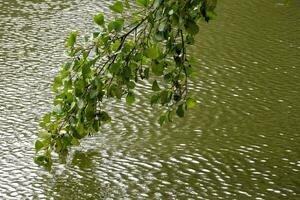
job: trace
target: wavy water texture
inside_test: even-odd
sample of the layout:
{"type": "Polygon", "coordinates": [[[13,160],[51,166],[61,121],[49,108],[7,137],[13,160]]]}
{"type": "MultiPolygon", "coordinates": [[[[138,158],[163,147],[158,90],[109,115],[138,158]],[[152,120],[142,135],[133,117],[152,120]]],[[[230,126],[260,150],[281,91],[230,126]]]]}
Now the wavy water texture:
{"type": "Polygon", "coordinates": [[[272,199],[300,199],[300,89],[300,1],[291,1],[286,5],[283,0],[220,1],[217,8],[218,18],[209,24],[201,24],[201,30],[195,46],[189,49],[198,60],[193,79],[190,83],[191,91],[198,99],[198,106],[185,117],[161,128],[157,123],[158,110],[149,106],[149,96],[150,88],[147,83],[139,85],[137,103],[129,107],[122,102],[111,102],[107,107],[113,118],[112,124],[103,127],[100,134],[86,139],[81,146],[73,149],[66,165],[55,165],[52,174],[33,164],[35,134],[39,129],[38,122],[42,115],[51,109],[53,95],[50,90],[52,80],[64,59],[64,41],[69,31],[78,30],[83,34],[92,28],[92,18],[95,13],[102,12],[109,14],[108,7],[113,1],[80,0],[71,1],[61,0],[24,1],[18,0],[0,0],[0,199],[100,199],[104,198],[121,199],[272,199]]]}

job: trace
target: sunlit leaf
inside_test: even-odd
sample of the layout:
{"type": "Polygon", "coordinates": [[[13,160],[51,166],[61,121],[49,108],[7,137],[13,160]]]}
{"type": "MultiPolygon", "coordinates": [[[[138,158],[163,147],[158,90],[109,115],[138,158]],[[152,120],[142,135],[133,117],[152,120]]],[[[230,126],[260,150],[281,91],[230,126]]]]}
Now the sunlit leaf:
{"type": "Polygon", "coordinates": [[[149,3],[149,0],[136,0],[137,4],[145,7],[148,7],[149,3]]]}
{"type": "Polygon", "coordinates": [[[134,103],[135,99],[135,94],[132,92],[128,92],[127,96],[126,97],[126,102],[128,105],[132,105],[134,103]]]}
{"type": "Polygon", "coordinates": [[[46,114],[43,118],[43,122],[45,123],[49,123],[51,119],[51,113],[46,114]]]}
{"type": "Polygon", "coordinates": [[[122,31],[124,24],[124,19],[120,18],[116,19],[116,20],[109,23],[108,26],[108,30],[111,31],[116,30],[114,31],[118,32],[122,31]]]}
{"type": "Polygon", "coordinates": [[[83,137],[85,134],[85,129],[83,124],[79,121],[77,124],[76,129],[76,130],[78,133],[80,137],[79,138],[79,139],[83,137]]]}
{"type": "Polygon", "coordinates": [[[52,90],[55,91],[61,86],[62,86],[62,81],[60,76],[56,76],[54,79],[54,83],[52,87],[52,90]]]}
{"type": "Polygon", "coordinates": [[[71,144],[78,146],[80,145],[80,144],[79,140],[73,137],[71,141],[71,144]]]}
{"type": "Polygon", "coordinates": [[[44,146],[43,142],[42,142],[38,140],[35,142],[35,148],[36,152],[40,151],[44,146]]]}
{"type": "Polygon", "coordinates": [[[187,108],[190,108],[188,109],[193,108],[194,108],[196,104],[196,99],[193,97],[189,97],[186,101],[187,108]]]}
{"type": "Polygon", "coordinates": [[[121,41],[120,40],[117,40],[111,45],[111,49],[114,51],[116,51],[119,47],[121,43],[121,41]]]}
{"type": "Polygon", "coordinates": [[[119,1],[116,1],[113,5],[109,7],[112,11],[119,13],[122,13],[124,8],[123,7],[123,3],[119,1]]]}
{"type": "Polygon", "coordinates": [[[94,22],[99,25],[102,26],[104,23],[104,15],[101,13],[100,13],[94,16],[94,22]]]}
{"type": "Polygon", "coordinates": [[[51,134],[45,131],[40,131],[40,133],[39,131],[37,135],[41,138],[45,139],[49,139],[51,136],[51,134]]]}
{"type": "Polygon", "coordinates": [[[161,115],[159,119],[159,123],[161,127],[165,122],[167,118],[165,115],[161,115]]]}
{"type": "Polygon", "coordinates": [[[158,47],[155,46],[151,46],[153,47],[150,47],[145,50],[145,54],[148,58],[155,59],[159,57],[159,51],[158,47]]]}
{"type": "Polygon", "coordinates": [[[79,32],[71,32],[69,35],[68,39],[66,43],[66,47],[74,47],[75,42],[76,44],[76,40],[78,33],[79,32]]]}
{"type": "Polygon", "coordinates": [[[81,99],[79,99],[77,103],[79,109],[82,109],[84,106],[85,105],[83,100],[81,99]]]}

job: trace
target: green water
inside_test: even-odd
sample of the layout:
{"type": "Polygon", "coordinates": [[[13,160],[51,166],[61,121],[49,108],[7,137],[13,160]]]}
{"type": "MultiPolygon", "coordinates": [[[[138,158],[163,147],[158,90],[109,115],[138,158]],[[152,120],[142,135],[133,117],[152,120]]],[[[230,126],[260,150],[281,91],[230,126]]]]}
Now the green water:
{"type": "Polygon", "coordinates": [[[111,125],[103,127],[100,134],[84,141],[81,147],[72,149],[67,165],[56,165],[50,174],[34,164],[32,160],[34,153],[33,147],[39,119],[51,108],[52,96],[50,88],[53,77],[64,60],[64,41],[69,31],[79,29],[83,34],[93,26],[90,22],[96,12],[108,12],[108,7],[111,2],[91,0],[58,1],[44,0],[40,1],[0,0],[0,199],[166,199],[275,199],[300,199],[300,23],[300,0],[291,0],[287,5],[285,0],[219,1],[217,9],[218,18],[208,24],[202,24],[197,43],[190,51],[199,61],[195,68],[196,74],[190,86],[192,92],[198,99],[198,106],[184,118],[162,128],[157,123],[158,110],[151,108],[146,97],[151,87],[142,85],[137,104],[130,107],[125,106],[124,102],[112,102],[108,108],[114,119],[111,125]]]}

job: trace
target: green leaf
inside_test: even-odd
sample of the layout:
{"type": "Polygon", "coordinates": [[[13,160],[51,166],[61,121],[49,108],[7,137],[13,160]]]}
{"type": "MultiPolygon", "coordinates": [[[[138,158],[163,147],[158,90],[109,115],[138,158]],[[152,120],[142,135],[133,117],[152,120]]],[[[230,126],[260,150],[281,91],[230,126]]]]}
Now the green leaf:
{"type": "Polygon", "coordinates": [[[170,110],[168,110],[165,115],[166,115],[167,118],[169,122],[172,122],[173,120],[173,112],[170,110]]]}
{"type": "Polygon", "coordinates": [[[149,73],[150,69],[149,68],[145,68],[144,73],[145,78],[148,79],[149,79],[149,73]]]}
{"type": "Polygon", "coordinates": [[[83,100],[81,99],[79,99],[77,103],[79,109],[82,109],[84,106],[85,105],[83,100]]]}
{"type": "Polygon", "coordinates": [[[159,123],[161,127],[165,122],[167,118],[166,115],[161,115],[159,119],[159,123]]]}
{"type": "Polygon", "coordinates": [[[130,67],[129,66],[125,66],[123,69],[122,76],[123,79],[127,81],[128,80],[129,80],[132,75],[132,72],[130,67]]]}
{"type": "Polygon", "coordinates": [[[134,103],[135,99],[135,94],[132,92],[128,92],[127,96],[126,97],[126,102],[128,105],[132,105],[134,103]]]}
{"type": "Polygon", "coordinates": [[[100,77],[98,76],[96,76],[95,79],[95,83],[98,88],[102,88],[103,84],[103,83],[100,77]]]}
{"type": "Polygon", "coordinates": [[[73,137],[71,141],[71,145],[72,144],[76,146],[79,146],[80,144],[79,140],[74,137],[73,137]]]}
{"type": "Polygon", "coordinates": [[[116,19],[114,23],[114,29],[118,32],[122,31],[124,24],[124,19],[120,18],[118,19],[116,19]]]}
{"type": "Polygon", "coordinates": [[[109,114],[103,111],[101,113],[100,111],[99,117],[102,122],[107,123],[105,122],[110,122],[111,121],[111,117],[108,115],[109,114]]]}
{"type": "Polygon", "coordinates": [[[135,83],[133,81],[129,81],[128,83],[127,81],[127,85],[128,89],[134,89],[135,87],[135,83]]]}
{"type": "Polygon", "coordinates": [[[52,87],[52,90],[55,91],[60,87],[62,86],[62,81],[60,76],[56,76],[54,79],[54,83],[52,87]]]}
{"type": "Polygon", "coordinates": [[[109,69],[110,73],[115,74],[117,74],[119,72],[120,68],[120,63],[113,63],[110,67],[109,69]]]}
{"type": "Polygon", "coordinates": [[[114,21],[109,23],[108,26],[108,30],[110,31],[115,30],[117,32],[121,32],[123,28],[124,24],[124,19],[120,18],[119,18],[114,21]]]}
{"type": "Polygon", "coordinates": [[[123,7],[123,3],[119,1],[118,1],[116,2],[115,3],[115,4],[109,7],[112,11],[119,13],[122,13],[124,9],[123,7]]]}
{"type": "Polygon", "coordinates": [[[49,123],[51,119],[51,113],[46,114],[43,118],[43,122],[45,123],[49,123]]]}
{"type": "Polygon", "coordinates": [[[179,105],[176,111],[176,114],[180,117],[182,117],[180,118],[184,117],[184,113],[183,104],[179,105]]]}
{"type": "Polygon", "coordinates": [[[155,91],[160,91],[160,88],[156,80],[155,80],[152,85],[152,90],[155,91]]]}
{"type": "Polygon", "coordinates": [[[84,126],[81,122],[78,122],[76,128],[77,131],[81,137],[85,135],[85,131],[84,126]]]}
{"type": "Polygon", "coordinates": [[[37,135],[41,138],[45,139],[49,139],[51,136],[51,134],[46,131],[39,131],[37,135]]]}
{"type": "Polygon", "coordinates": [[[123,92],[121,87],[115,84],[114,84],[110,87],[109,91],[110,89],[109,93],[112,94],[110,95],[119,99],[121,99],[122,95],[123,92]]]}
{"type": "Polygon", "coordinates": [[[132,71],[136,71],[136,70],[138,67],[139,66],[135,63],[130,63],[129,66],[131,70],[132,71]]]}
{"type": "Polygon", "coordinates": [[[164,21],[165,22],[161,22],[158,27],[158,29],[161,33],[162,32],[165,30],[166,26],[166,22],[164,21]]]}
{"type": "Polygon", "coordinates": [[[93,99],[97,96],[98,92],[97,94],[97,90],[94,89],[90,91],[90,98],[93,99]]]}
{"type": "Polygon", "coordinates": [[[62,83],[61,77],[60,76],[56,76],[54,79],[54,84],[61,85],[62,83]]]}
{"type": "Polygon", "coordinates": [[[196,35],[199,31],[199,27],[196,23],[196,22],[192,20],[188,20],[184,23],[186,24],[184,25],[187,32],[192,35],[196,35]]]}
{"type": "Polygon", "coordinates": [[[152,106],[154,106],[152,105],[157,104],[160,98],[160,95],[153,95],[151,98],[151,103],[150,101],[151,105],[152,106]]]}
{"type": "Polygon", "coordinates": [[[67,62],[63,65],[63,69],[68,70],[71,68],[72,64],[72,62],[67,62]]]}
{"type": "Polygon", "coordinates": [[[114,30],[114,20],[112,23],[111,21],[108,25],[108,31],[110,31],[110,32],[114,30]]]}
{"type": "Polygon", "coordinates": [[[94,120],[93,124],[93,128],[97,133],[99,130],[99,126],[101,126],[101,121],[97,120],[94,120]]]}
{"type": "MultiPolygon", "coordinates": [[[[100,32],[93,32],[93,38],[97,38],[99,36],[100,32]]],[[[96,49],[96,52],[98,52],[98,49],[96,49]]]]}
{"type": "Polygon", "coordinates": [[[70,73],[69,71],[64,69],[65,68],[62,68],[60,74],[61,74],[61,78],[62,80],[71,74],[70,73]]]}
{"type": "Polygon", "coordinates": [[[164,39],[164,33],[159,31],[155,33],[155,39],[158,41],[163,41],[164,39]]]}
{"type": "Polygon", "coordinates": [[[189,34],[186,38],[186,43],[191,45],[195,43],[194,37],[190,35],[189,34]]]}
{"type": "Polygon", "coordinates": [[[178,13],[174,13],[172,14],[170,20],[171,18],[171,25],[173,26],[177,26],[179,22],[180,19],[179,18],[177,14],[178,13]]]}
{"type": "Polygon", "coordinates": [[[90,76],[91,70],[89,65],[88,64],[84,64],[82,68],[82,75],[84,79],[88,78],[90,76]]]}
{"type": "Polygon", "coordinates": [[[74,47],[75,42],[76,44],[76,40],[78,33],[79,32],[71,32],[69,35],[68,39],[66,43],[66,47],[74,47]]]}
{"type": "Polygon", "coordinates": [[[136,0],[136,3],[139,5],[146,7],[148,7],[149,3],[149,0],[136,0]]]}
{"type": "Polygon", "coordinates": [[[99,25],[102,26],[104,23],[104,15],[101,13],[100,13],[94,16],[94,22],[99,25]]]}
{"type": "Polygon", "coordinates": [[[81,78],[80,78],[76,80],[75,83],[75,88],[81,91],[83,91],[85,87],[85,81],[81,78]]]}
{"type": "Polygon", "coordinates": [[[154,0],[153,8],[155,9],[160,5],[162,0],[154,0]]]}
{"type": "Polygon", "coordinates": [[[164,75],[164,79],[167,83],[172,81],[173,77],[173,74],[171,73],[166,74],[164,75]]]}
{"type": "Polygon", "coordinates": [[[63,148],[69,146],[71,143],[73,137],[71,135],[67,134],[63,134],[62,141],[63,142],[62,145],[63,148]]]}
{"type": "Polygon", "coordinates": [[[93,103],[89,103],[91,104],[88,104],[85,110],[85,116],[87,120],[91,121],[95,116],[95,105],[93,103]]]}
{"type": "Polygon", "coordinates": [[[38,139],[35,143],[35,148],[36,152],[40,151],[44,146],[43,142],[39,140],[38,139]]]}
{"type": "Polygon", "coordinates": [[[189,97],[186,101],[186,105],[188,109],[194,108],[196,105],[196,99],[193,97],[189,97]]]}
{"type": "Polygon", "coordinates": [[[119,47],[121,43],[121,41],[120,40],[117,40],[111,45],[111,49],[114,51],[116,51],[119,47]]]}
{"type": "Polygon", "coordinates": [[[159,76],[163,75],[164,71],[164,65],[161,63],[153,63],[151,67],[152,71],[155,75],[159,76]]]}
{"type": "Polygon", "coordinates": [[[121,99],[123,94],[122,95],[123,92],[121,87],[120,86],[115,88],[117,89],[115,90],[114,91],[115,96],[119,99],[121,99]]]}
{"type": "Polygon", "coordinates": [[[153,46],[151,47],[150,47],[145,50],[145,55],[149,58],[153,59],[157,59],[159,56],[160,55],[158,47],[154,46],[153,46]]]}
{"type": "Polygon", "coordinates": [[[167,90],[163,90],[160,95],[161,97],[161,103],[162,105],[167,104],[170,100],[169,95],[169,91],[167,90]]]}
{"type": "Polygon", "coordinates": [[[193,75],[193,71],[194,72],[192,67],[190,66],[189,66],[185,67],[185,68],[187,76],[189,76],[193,75]]]}
{"type": "Polygon", "coordinates": [[[42,166],[46,167],[47,169],[51,169],[50,168],[52,164],[51,155],[40,155],[38,156],[37,156],[34,158],[34,162],[39,165],[42,166]]]}
{"type": "Polygon", "coordinates": [[[86,59],[89,55],[90,51],[84,51],[83,54],[83,58],[86,59]]]}

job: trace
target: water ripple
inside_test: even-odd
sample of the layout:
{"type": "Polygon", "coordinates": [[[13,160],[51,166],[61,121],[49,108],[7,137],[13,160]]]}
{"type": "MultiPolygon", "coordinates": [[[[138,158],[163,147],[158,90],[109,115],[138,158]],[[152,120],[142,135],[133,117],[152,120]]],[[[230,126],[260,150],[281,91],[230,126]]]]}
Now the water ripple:
{"type": "Polygon", "coordinates": [[[299,2],[293,1],[291,6],[279,5],[277,0],[267,1],[247,1],[242,5],[236,0],[224,3],[220,2],[218,6],[219,17],[208,25],[203,24],[196,46],[192,50],[198,59],[197,73],[190,84],[191,90],[198,98],[198,107],[190,111],[184,119],[178,119],[173,123],[160,128],[157,122],[158,109],[149,106],[149,92],[151,87],[148,83],[138,84],[137,104],[129,107],[125,106],[124,100],[108,103],[108,110],[114,119],[112,124],[104,126],[99,134],[85,140],[81,147],[73,148],[67,164],[56,164],[51,174],[33,164],[35,134],[38,129],[38,122],[44,112],[48,111],[53,97],[50,88],[52,79],[65,57],[61,55],[64,50],[64,41],[69,31],[79,29],[83,34],[92,27],[91,20],[94,13],[101,12],[108,13],[108,6],[113,2],[83,1],[40,1],[2,0],[0,4],[0,182],[0,199],[133,199],[296,199],[299,195],[299,175],[300,165],[299,150],[300,126],[299,59],[300,55],[299,2]]]}

